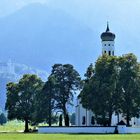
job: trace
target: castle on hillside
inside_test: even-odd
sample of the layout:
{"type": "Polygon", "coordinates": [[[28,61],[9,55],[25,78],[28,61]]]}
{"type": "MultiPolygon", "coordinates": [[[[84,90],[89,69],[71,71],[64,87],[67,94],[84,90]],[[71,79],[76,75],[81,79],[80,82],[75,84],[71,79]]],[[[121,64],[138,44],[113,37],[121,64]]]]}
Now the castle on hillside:
{"type": "Polygon", "coordinates": [[[6,62],[0,62],[0,74],[15,74],[15,69],[14,64],[10,61],[6,62]]]}
{"type": "Polygon", "coordinates": [[[3,110],[5,109],[6,95],[6,84],[10,82],[16,82],[25,74],[35,74],[42,78],[43,81],[47,81],[46,80],[48,76],[48,73],[46,71],[37,69],[27,66],[23,64],[14,63],[10,61],[6,62],[0,62],[0,111],[1,109],[3,110]]]}
{"type": "MultiPolygon", "coordinates": [[[[80,97],[77,98],[76,113],[76,126],[93,126],[92,121],[94,117],[94,113],[91,111],[84,108],[83,107],[81,103],[80,102],[80,97]]],[[[101,34],[102,50],[102,55],[105,54],[109,55],[110,56],[114,56],[115,54],[115,34],[111,32],[110,31],[108,23],[107,26],[106,31],[101,34]]],[[[115,112],[112,116],[112,120],[111,124],[112,126],[116,126],[120,121],[124,121],[126,124],[126,121],[124,117],[120,114],[116,115],[115,112]]],[[[140,126],[140,118],[133,117],[132,119],[131,117],[130,125],[133,126],[140,126]]],[[[98,125],[96,121],[95,120],[95,124],[93,125],[98,125]]]]}

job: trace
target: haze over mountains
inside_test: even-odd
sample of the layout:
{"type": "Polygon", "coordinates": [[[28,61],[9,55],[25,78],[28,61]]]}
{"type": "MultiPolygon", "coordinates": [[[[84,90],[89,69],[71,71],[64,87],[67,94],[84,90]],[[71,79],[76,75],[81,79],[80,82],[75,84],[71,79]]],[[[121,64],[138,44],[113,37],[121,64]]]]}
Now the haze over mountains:
{"type": "Polygon", "coordinates": [[[103,0],[96,1],[90,0],[86,1],[82,0],[40,0],[23,0],[22,2],[15,0],[11,0],[10,3],[2,0],[0,7],[4,7],[0,11],[8,11],[9,13],[13,10],[12,14],[6,14],[0,20],[0,59],[5,61],[10,58],[15,62],[27,64],[27,65],[43,69],[50,73],[51,67],[54,63],[72,63],[81,74],[82,75],[84,74],[87,67],[91,62],[94,62],[101,53],[101,45],[100,34],[105,30],[106,26],[106,21],[109,20],[110,24],[110,30],[116,34],[116,50],[116,54],[119,55],[131,52],[135,53],[139,57],[140,46],[139,48],[137,44],[140,44],[139,36],[140,28],[139,30],[140,18],[139,20],[140,15],[138,11],[140,6],[140,2],[136,0],[134,4],[132,1],[128,0],[121,1],[121,0],[116,1],[108,0],[109,1],[103,0]],[[3,10],[7,5],[9,10],[3,10]],[[39,3],[33,3],[34,2],[41,2],[39,3]],[[46,4],[39,4],[44,3],[46,4]]]}
{"type": "Polygon", "coordinates": [[[10,62],[0,62],[0,109],[4,110],[5,106],[6,98],[6,84],[10,82],[17,82],[23,75],[28,73],[29,74],[35,74],[42,78],[43,81],[45,82],[47,80],[48,74],[46,71],[41,70],[30,67],[26,65],[22,64],[13,63],[9,61],[10,62]]]}
{"type": "Polygon", "coordinates": [[[99,49],[95,47],[96,45],[95,41],[96,37],[93,33],[95,33],[91,29],[86,26],[73,18],[69,15],[60,10],[55,10],[47,7],[40,4],[34,4],[27,6],[13,14],[6,17],[0,19],[0,47],[1,45],[0,54],[0,59],[3,60],[8,59],[9,57],[19,63],[22,63],[49,71],[49,70],[54,63],[70,63],[76,66],[76,67],[80,72],[84,72],[85,68],[88,66],[89,60],[93,60],[95,52],[96,55],[99,49]],[[89,47],[91,50],[91,55],[87,50],[89,47]]]}
{"type": "MultiPolygon", "coordinates": [[[[94,40],[96,37],[91,29],[68,14],[60,10],[55,10],[47,7],[40,4],[31,4],[16,12],[0,19],[0,60],[5,62],[6,60],[10,59],[16,63],[25,64],[29,66],[34,68],[41,69],[49,73],[53,64],[58,63],[68,63],[73,64],[80,73],[84,73],[87,67],[92,60],[96,58],[92,53],[98,54],[98,49],[95,48],[96,44],[94,40]],[[91,49],[91,54],[86,50],[91,49]]],[[[12,76],[8,77],[9,74],[4,77],[0,76],[1,81],[0,90],[0,97],[1,101],[0,106],[4,110],[6,87],[6,83],[10,81],[15,81],[18,79],[12,76]]],[[[38,74],[38,70],[37,72],[32,69],[25,70],[25,65],[16,65],[16,73],[20,76],[25,73],[33,73],[38,74]]],[[[41,71],[39,75],[43,78],[45,78],[44,73],[46,72],[41,71]]]]}

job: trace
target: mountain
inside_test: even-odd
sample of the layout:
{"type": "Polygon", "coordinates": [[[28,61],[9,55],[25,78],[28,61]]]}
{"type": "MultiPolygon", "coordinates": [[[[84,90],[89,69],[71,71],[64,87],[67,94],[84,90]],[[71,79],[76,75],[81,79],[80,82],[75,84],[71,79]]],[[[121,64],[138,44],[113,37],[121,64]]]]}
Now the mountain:
{"type": "Polygon", "coordinates": [[[95,43],[97,38],[94,34],[93,30],[92,30],[82,23],[78,21],[63,11],[59,10],[52,9],[40,4],[33,4],[28,6],[27,6],[20,10],[6,17],[0,19],[0,60],[4,60],[11,59],[19,63],[24,63],[24,64],[46,70],[46,71],[50,72],[51,66],[55,63],[69,63],[73,64],[80,73],[84,73],[88,65],[96,59],[100,51],[100,47],[98,50],[95,43]]]}
{"type": "Polygon", "coordinates": [[[5,106],[6,98],[6,84],[10,82],[16,82],[25,74],[35,74],[39,76],[43,81],[46,81],[48,76],[48,73],[45,71],[33,68],[23,64],[20,64],[8,62],[0,62],[0,109],[4,110],[5,106]]]}

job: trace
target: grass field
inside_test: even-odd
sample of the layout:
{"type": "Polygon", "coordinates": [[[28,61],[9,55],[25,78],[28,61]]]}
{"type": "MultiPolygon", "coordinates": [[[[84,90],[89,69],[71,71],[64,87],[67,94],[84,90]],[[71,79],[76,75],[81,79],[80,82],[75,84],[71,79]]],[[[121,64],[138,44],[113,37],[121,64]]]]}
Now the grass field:
{"type": "Polygon", "coordinates": [[[4,126],[0,126],[0,140],[140,140],[140,134],[136,134],[130,135],[131,134],[119,135],[96,135],[80,134],[29,134],[19,133],[19,131],[23,131],[24,129],[24,123],[22,122],[16,121],[13,121],[9,122],[5,125],[4,126]],[[5,132],[7,133],[2,133],[5,132]]]}
{"type": "Polygon", "coordinates": [[[6,123],[6,124],[2,126],[0,124],[0,132],[17,132],[25,130],[24,129],[24,123],[20,121],[14,120],[16,121],[10,121],[6,123]]]}
{"type": "Polygon", "coordinates": [[[125,135],[127,134],[123,135],[88,135],[84,134],[86,135],[74,134],[12,134],[8,133],[6,134],[0,134],[0,140],[140,140],[140,136],[139,134],[131,135],[125,135]]]}

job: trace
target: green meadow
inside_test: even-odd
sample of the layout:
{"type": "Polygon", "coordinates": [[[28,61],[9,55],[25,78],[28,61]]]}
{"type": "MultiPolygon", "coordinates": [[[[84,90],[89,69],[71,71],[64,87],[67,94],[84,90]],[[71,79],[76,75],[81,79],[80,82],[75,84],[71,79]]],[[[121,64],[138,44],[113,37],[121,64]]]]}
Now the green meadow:
{"type": "Polygon", "coordinates": [[[0,134],[0,140],[140,140],[140,136],[139,134],[129,135],[131,134],[123,135],[94,135],[78,134],[16,134],[12,133],[14,134],[6,133],[8,134],[0,134]]]}
{"type": "Polygon", "coordinates": [[[41,134],[33,133],[25,134],[23,133],[24,127],[24,123],[19,121],[14,120],[16,121],[11,121],[4,125],[5,126],[0,126],[0,140],[140,140],[140,134],[126,134],[122,135],[116,134],[117,135],[111,134],[104,135],[86,134],[41,134]]]}
{"type": "Polygon", "coordinates": [[[20,132],[24,130],[24,123],[20,121],[14,120],[15,121],[10,121],[8,122],[4,125],[0,125],[0,132],[20,132]]]}

